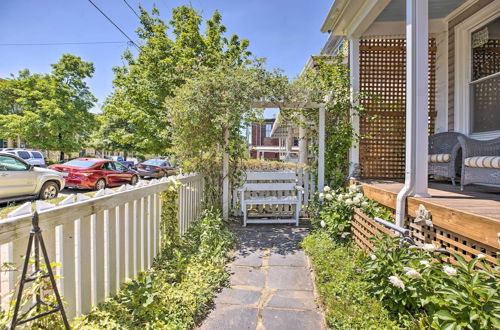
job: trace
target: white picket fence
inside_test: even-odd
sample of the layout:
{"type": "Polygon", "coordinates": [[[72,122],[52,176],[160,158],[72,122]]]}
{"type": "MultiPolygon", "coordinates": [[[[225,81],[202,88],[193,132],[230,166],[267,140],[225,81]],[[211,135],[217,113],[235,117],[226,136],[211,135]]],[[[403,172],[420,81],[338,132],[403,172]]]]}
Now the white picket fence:
{"type": "MultiPolygon", "coordinates": [[[[302,214],[304,214],[305,208],[313,199],[317,189],[317,187],[314,176],[309,170],[298,169],[293,172],[295,172],[297,185],[304,188],[304,193],[302,197],[302,214]]],[[[263,214],[271,212],[274,213],[281,213],[286,214],[294,212],[294,209],[289,205],[277,205],[273,206],[259,206],[256,214],[263,214]],[[272,211],[268,209],[272,208],[272,211]]],[[[231,206],[233,210],[233,215],[238,216],[243,216],[240,207],[240,195],[238,192],[238,188],[233,188],[231,196],[231,206]]],[[[254,192],[253,194],[263,197],[272,196],[278,192],[272,191],[264,191],[262,192],[254,192]]],[[[280,170],[275,172],[277,173],[282,172],[290,172],[290,170],[280,170]]],[[[274,172],[266,170],[265,172],[274,172]]]]}
{"type": "MultiPolygon", "coordinates": [[[[39,221],[50,260],[62,264],[54,270],[61,278],[57,280],[60,291],[67,304],[66,311],[69,319],[88,313],[92,306],[117,293],[121,283],[136,276],[140,272],[150,268],[161,246],[160,223],[162,204],[159,194],[173,185],[179,189],[178,210],[179,232],[183,235],[201,212],[204,182],[200,175],[176,176],[181,185],[175,185],[170,179],[154,180],[148,182],[142,181],[136,186],[123,186],[116,191],[109,189],[98,192],[95,197],[91,198],[81,194],[70,196],[54,208],[45,203],[38,203],[39,221]]],[[[24,214],[0,220],[0,263],[11,262],[17,266],[17,271],[0,272],[0,296],[2,309],[7,308],[18,282],[31,228],[31,205],[27,205],[15,212],[24,214]]]]}

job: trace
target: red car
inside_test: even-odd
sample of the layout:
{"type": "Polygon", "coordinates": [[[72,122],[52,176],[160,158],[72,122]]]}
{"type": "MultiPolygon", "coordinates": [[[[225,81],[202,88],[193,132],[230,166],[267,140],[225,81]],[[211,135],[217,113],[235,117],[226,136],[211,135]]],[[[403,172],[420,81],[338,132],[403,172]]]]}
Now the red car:
{"type": "Polygon", "coordinates": [[[112,187],[127,184],[135,185],[139,181],[139,176],[136,171],[128,168],[116,161],[106,159],[86,158],[78,158],[62,164],[56,164],[49,166],[49,168],[63,173],[66,183],[66,187],[70,188],[91,189],[99,190],[108,187],[112,187]]]}

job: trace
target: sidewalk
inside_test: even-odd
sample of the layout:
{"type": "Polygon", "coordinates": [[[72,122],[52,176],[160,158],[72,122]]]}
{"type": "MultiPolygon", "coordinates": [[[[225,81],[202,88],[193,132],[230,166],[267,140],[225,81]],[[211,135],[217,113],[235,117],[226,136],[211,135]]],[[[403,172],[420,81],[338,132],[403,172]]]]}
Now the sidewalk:
{"type": "Polygon", "coordinates": [[[285,329],[289,330],[298,329],[325,329],[324,320],[315,300],[313,283],[305,255],[298,247],[298,244],[308,231],[307,227],[297,227],[277,225],[247,226],[247,229],[236,225],[234,229],[240,239],[240,246],[233,263],[229,266],[232,274],[230,280],[231,288],[226,288],[216,297],[216,306],[201,326],[203,330],[242,329],[263,329],[272,330],[285,329]]]}

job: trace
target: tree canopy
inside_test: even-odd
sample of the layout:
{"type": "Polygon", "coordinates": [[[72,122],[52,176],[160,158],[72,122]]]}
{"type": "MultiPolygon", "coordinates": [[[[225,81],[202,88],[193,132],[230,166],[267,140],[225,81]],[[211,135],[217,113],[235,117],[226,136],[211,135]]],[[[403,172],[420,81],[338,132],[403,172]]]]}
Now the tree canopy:
{"type": "Polygon", "coordinates": [[[60,60],[52,65],[52,71],[47,74],[33,74],[26,70],[22,71],[16,76],[0,81],[0,127],[3,137],[12,138],[19,137],[27,142],[31,147],[49,150],[58,150],[62,152],[80,151],[85,145],[85,139],[92,133],[96,124],[94,116],[90,111],[96,101],[84,79],[93,77],[94,67],[92,63],[83,61],[80,57],[68,54],[63,54],[60,60]]]}
{"type": "Polygon", "coordinates": [[[175,91],[191,78],[197,76],[207,68],[215,68],[223,62],[236,66],[245,65],[251,53],[247,50],[249,42],[233,35],[229,38],[225,36],[226,28],[222,23],[222,18],[219,12],[215,11],[210,19],[205,22],[205,31],[202,32],[203,17],[195,10],[187,5],[172,9],[172,19],[167,23],[159,18],[159,10],[153,9],[151,13],[140,7],[141,26],[136,33],[142,42],[137,57],[128,51],[123,55],[126,65],[114,68],[115,75],[113,92],[107,100],[103,109],[103,124],[98,134],[99,140],[104,141],[110,146],[140,153],[164,154],[171,145],[170,112],[165,106],[165,100],[175,96],[175,91]]]}

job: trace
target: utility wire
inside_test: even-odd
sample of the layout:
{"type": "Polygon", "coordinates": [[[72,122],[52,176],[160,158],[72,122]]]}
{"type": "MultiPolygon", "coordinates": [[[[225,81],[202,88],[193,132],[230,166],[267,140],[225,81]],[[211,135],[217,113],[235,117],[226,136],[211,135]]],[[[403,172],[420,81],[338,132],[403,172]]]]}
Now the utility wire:
{"type": "Polygon", "coordinates": [[[112,23],[130,42],[133,45],[138,49],[139,49],[139,47],[124,31],[107,16],[92,0],[88,0],[104,17],[108,19],[108,21],[112,23]]]}
{"type": "Polygon", "coordinates": [[[97,41],[93,42],[58,42],[36,43],[0,43],[0,46],[44,46],[63,45],[84,45],[105,44],[121,44],[130,43],[127,41],[97,41]]]}
{"type": "Polygon", "coordinates": [[[140,17],[136,11],[134,9],[127,1],[128,0],[123,0],[128,7],[129,8],[130,8],[135,15],[140,19],[140,17]]]}

